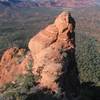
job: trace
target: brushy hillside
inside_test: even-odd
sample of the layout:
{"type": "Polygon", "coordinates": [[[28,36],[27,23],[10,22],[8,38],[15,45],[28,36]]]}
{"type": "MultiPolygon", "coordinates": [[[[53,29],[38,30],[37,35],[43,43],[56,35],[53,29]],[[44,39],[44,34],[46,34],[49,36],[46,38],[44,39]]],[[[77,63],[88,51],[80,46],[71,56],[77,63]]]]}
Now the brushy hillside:
{"type": "MultiPolygon", "coordinates": [[[[80,81],[81,83],[80,100],[99,100],[100,98],[99,94],[100,88],[100,27],[100,8],[98,7],[92,7],[94,8],[89,7],[91,8],[79,9],[81,10],[75,9],[76,10],[68,9],[71,10],[72,14],[75,18],[76,22],[77,23],[75,32],[76,34],[76,56],[77,66],[79,71],[80,81]]],[[[27,44],[31,36],[35,35],[39,30],[45,27],[48,23],[52,23],[52,21],[58,13],[62,11],[62,9],[55,9],[39,8],[35,8],[27,9],[29,8],[19,9],[12,9],[7,8],[0,11],[0,53],[2,56],[3,51],[10,47],[14,47],[14,46],[27,48],[27,44]]],[[[2,100],[33,100],[29,98],[31,97],[36,100],[40,100],[42,96],[43,97],[45,98],[42,100],[61,100],[61,95],[60,93],[55,95],[46,91],[43,92],[39,91],[35,85],[34,80],[37,78],[32,76],[31,71],[29,71],[29,74],[25,76],[19,76],[18,80],[16,84],[8,84],[2,88],[7,91],[5,93],[3,96],[6,97],[2,100]]]]}

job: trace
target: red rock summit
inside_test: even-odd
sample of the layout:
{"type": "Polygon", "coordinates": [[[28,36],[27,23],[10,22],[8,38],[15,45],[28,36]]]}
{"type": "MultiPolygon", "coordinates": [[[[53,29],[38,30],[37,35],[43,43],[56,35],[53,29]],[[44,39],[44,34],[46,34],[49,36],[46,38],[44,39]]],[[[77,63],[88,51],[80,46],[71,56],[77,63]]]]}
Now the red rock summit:
{"type": "Polygon", "coordinates": [[[66,61],[65,59],[67,59],[67,53],[71,50],[75,49],[74,37],[72,37],[74,33],[73,33],[75,26],[75,22],[71,16],[71,14],[67,12],[62,12],[55,20],[53,24],[49,25],[44,29],[42,30],[33,37],[31,39],[29,42],[28,46],[30,51],[27,51],[29,52],[25,54],[23,49],[19,50],[20,49],[12,48],[7,50],[2,57],[0,64],[0,84],[3,84],[14,80],[15,76],[20,74],[24,74],[27,72],[27,68],[26,67],[30,60],[31,59],[33,65],[32,70],[33,74],[38,76],[39,77],[40,77],[38,81],[38,85],[43,88],[45,87],[52,90],[53,91],[57,91],[59,86],[58,81],[59,81],[59,77],[61,77],[63,73],[67,71],[67,68],[64,69],[66,70],[63,70],[65,65],[64,65],[66,61]],[[22,55],[23,53],[24,55],[24,56],[22,55]]]}

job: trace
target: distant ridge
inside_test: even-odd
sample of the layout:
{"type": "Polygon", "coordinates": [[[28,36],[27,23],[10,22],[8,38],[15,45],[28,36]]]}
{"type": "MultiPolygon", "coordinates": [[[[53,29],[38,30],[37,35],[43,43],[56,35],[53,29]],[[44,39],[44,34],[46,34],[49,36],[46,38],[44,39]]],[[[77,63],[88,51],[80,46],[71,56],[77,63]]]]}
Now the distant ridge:
{"type": "Polygon", "coordinates": [[[2,5],[6,7],[38,7],[38,3],[33,1],[29,1],[21,0],[0,0],[0,5],[2,5]]]}
{"type": "Polygon", "coordinates": [[[94,4],[95,4],[96,0],[83,0],[81,1],[77,0],[79,1],[75,0],[0,0],[0,4],[1,4],[5,6],[9,6],[24,7],[83,7],[90,6],[94,4]]]}

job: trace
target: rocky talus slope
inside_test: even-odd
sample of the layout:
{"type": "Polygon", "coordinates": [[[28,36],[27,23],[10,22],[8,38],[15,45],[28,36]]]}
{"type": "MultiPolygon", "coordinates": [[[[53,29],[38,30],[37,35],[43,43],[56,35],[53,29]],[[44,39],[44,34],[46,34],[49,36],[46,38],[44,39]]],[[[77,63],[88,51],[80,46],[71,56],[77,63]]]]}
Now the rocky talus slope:
{"type": "Polygon", "coordinates": [[[70,13],[66,12],[62,12],[55,20],[53,24],[49,25],[44,29],[42,30],[33,37],[30,40],[28,45],[29,49],[29,51],[23,50],[25,49],[11,48],[4,52],[0,62],[0,85],[3,85],[10,82],[15,83],[16,81],[16,76],[21,75],[26,75],[24,74],[28,73],[28,67],[32,66],[32,71],[33,75],[38,77],[38,80],[36,80],[37,86],[41,88],[45,88],[49,89],[54,92],[55,92],[59,91],[60,87],[62,90],[69,91],[76,91],[79,84],[77,71],[75,59],[75,35],[74,31],[75,27],[75,22],[70,13]]]}

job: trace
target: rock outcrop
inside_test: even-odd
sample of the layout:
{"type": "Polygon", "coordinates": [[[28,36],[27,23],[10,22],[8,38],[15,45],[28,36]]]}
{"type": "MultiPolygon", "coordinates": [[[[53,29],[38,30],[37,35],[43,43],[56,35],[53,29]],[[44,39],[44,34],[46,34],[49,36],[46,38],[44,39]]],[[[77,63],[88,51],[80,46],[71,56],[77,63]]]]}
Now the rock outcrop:
{"type": "Polygon", "coordinates": [[[7,50],[6,50],[3,55],[0,62],[0,85],[4,85],[3,84],[15,81],[16,76],[27,73],[27,67],[29,62],[31,58],[30,54],[28,53],[29,54],[25,55],[26,54],[25,49],[11,48],[7,50]]]}
{"type": "MultiPolygon", "coordinates": [[[[37,85],[42,88],[46,88],[56,92],[59,90],[59,87],[65,87],[64,85],[65,85],[68,84],[64,81],[64,84],[63,84],[63,80],[66,80],[68,81],[72,79],[68,78],[70,77],[70,75],[65,73],[71,72],[69,70],[69,69],[73,70],[74,62],[75,62],[74,56],[73,58],[75,51],[75,36],[74,38],[75,32],[74,34],[75,22],[73,18],[72,18],[70,13],[68,12],[62,12],[56,19],[53,24],[49,25],[44,29],[42,30],[33,37],[30,40],[28,45],[30,52],[29,50],[26,54],[24,49],[12,48],[7,50],[4,54],[1,60],[0,65],[0,84],[8,83],[9,82],[14,81],[15,77],[18,75],[27,73],[27,67],[31,60],[32,66],[32,74],[33,72],[34,76],[38,76],[40,78],[35,82],[39,84],[37,85]],[[74,60],[67,60],[69,59],[74,59],[74,60]],[[70,79],[68,80],[66,79],[70,79]]],[[[70,81],[69,85],[71,83],[70,81]]],[[[74,73],[73,75],[75,76],[74,73]]]]}
{"type": "Polygon", "coordinates": [[[59,81],[59,77],[61,77],[63,73],[67,71],[67,67],[66,70],[63,70],[64,65],[66,61],[65,59],[67,59],[67,52],[70,50],[75,49],[74,39],[75,38],[71,37],[74,33],[73,33],[75,26],[75,22],[71,16],[70,13],[62,12],[56,19],[54,23],[48,26],[44,29],[41,31],[29,41],[29,45],[28,46],[30,50],[34,61],[33,68],[33,74],[38,75],[40,77],[39,84],[41,87],[45,87],[51,89],[53,91],[57,91],[59,86],[58,87],[59,83],[60,82],[56,82],[59,81]]]}

